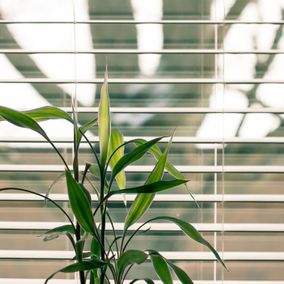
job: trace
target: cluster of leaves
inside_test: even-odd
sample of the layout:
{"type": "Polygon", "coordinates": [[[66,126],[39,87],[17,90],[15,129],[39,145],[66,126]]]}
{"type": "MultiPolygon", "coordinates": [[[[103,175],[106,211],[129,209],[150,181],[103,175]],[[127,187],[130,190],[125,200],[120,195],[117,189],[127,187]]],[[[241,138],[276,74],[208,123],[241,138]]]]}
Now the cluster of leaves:
{"type": "MultiPolygon", "coordinates": [[[[46,279],[45,284],[59,272],[68,273],[79,272],[80,284],[91,283],[104,283],[112,278],[116,284],[123,283],[133,265],[151,261],[158,277],[165,283],[172,283],[172,274],[173,272],[182,283],[193,283],[187,274],[172,262],[153,249],[137,250],[127,248],[137,233],[141,231],[145,225],[155,221],[167,221],[175,224],[190,238],[205,246],[212,251],[218,261],[225,266],[217,252],[201,235],[192,225],[179,219],[167,216],[161,216],[148,220],[135,230],[130,231],[129,227],[138,221],[149,208],[156,193],[162,191],[176,187],[187,182],[183,175],[168,161],[168,156],[171,140],[162,153],[157,143],[164,137],[155,138],[149,141],[138,139],[124,142],[122,133],[118,129],[111,130],[110,105],[109,101],[107,77],[106,71],[105,81],[102,85],[98,117],[79,127],[74,112],[72,117],[67,113],[55,107],[44,107],[30,111],[20,112],[0,105],[0,118],[20,127],[28,128],[38,133],[53,147],[65,166],[65,176],[70,206],[74,216],[70,216],[57,202],[44,195],[22,188],[2,188],[0,191],[11,190],[17,190],[37,195],[51,202],[63,213],[68,221],[68,224],[49,230],[45,235],[45,240],[50,240],[61,234],[65,235],[70,240],[75,254],[73,263],[55,272],[46,279]],[[73,146],[74,150],[72,169],[38,122],[49,119],[64,119],[73,124],[74,132],[73,146]],[[151,153],[157,161],[155,166],[143,185],[132,188],[126,188],[126,176],[124,171],[126,167],[143,157],[147,153],[151,153]],[[126,194],[138,194],[127,214],[122,233],[115,230],[109,207],[109,200],[113,195],[126,194]],[[88,143],[96,163],[92,164],[87,163],[83,172],[79,172],[79,151],[82,138],[88,143]],[[84,185],[88,173],[99,180],[99,188],[94,186],[94,190],[97,197],[96,202],[92,200],[91,195],[84,185]],[[93,145],[86,136],[86,132],[94,126],[98,126],[99,140],[99,154],[93,145]],[[112,225],[113,240],[106,239],[106,222],[112,225]],[[173,176],[173,180],[162,180],[165,169],[173,176]],[[133,144],[134,148],[124,155],[124,147],[128,144],[133,144]],[[90,243],[90,249],[86,251],[86,242],[90,243]],[[115,181],[119,189],[112,189],[115,181]]],[[[145,278],[146,283],[154,283],[151,279],[145,278]]],[[[134,279],[132,283],[142,279],[134,279]]]]}

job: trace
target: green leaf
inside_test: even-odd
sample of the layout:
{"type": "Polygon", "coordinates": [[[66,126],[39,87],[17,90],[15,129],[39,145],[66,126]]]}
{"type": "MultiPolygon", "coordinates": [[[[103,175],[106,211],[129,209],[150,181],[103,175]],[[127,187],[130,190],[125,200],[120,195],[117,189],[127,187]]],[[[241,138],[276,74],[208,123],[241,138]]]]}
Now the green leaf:
{"type": "Polygon", "coordinates": [[[72,123],[73,123],[73,121],[69,114],[62,110],[56,107],[50,106],[44,106],[46,107],[41,107],[36,109],[25,111],[23,112],[31,118],[38,122],[47,120],[52,119],[64,119],[72,123]]]}
{"type": "Polygon", "coordinates": [[[168,265],[173,269],[177,277],[178,277],[182,284],[194,284],[193,282],[185,272],[179,267],[175,265],[171,262],[167,260],[168,265]]]}
{"type": "MultiPolygon", "coordinates": [[[[69,114],[62,110],[56,107],[50,106],[44,106],[46,107],[42,107],[31,110],[21,112],[31,118],[37,122],[45,121],[51,119],[64,119],[72,123],[73,123],[73,121],[69,114]]],[[[0,116],[0,121],[3,120],[2,116],[1,118],[0,116]]]]}
{"type": "Polygon", "coordinates": [[[130,282],[130,284],[133,284],[138,281],[142,281],[141,280],[146,282],[148,284],[154,284],[154,281],[148,278],[143,278],[145,279],[135,279],[130,282]]]}
{"type": "Polygon", "coordinates": [[[113,180],[119,172],[120,172],[126,167],[139,159],[144,156],[147,151],[160,140],[164,137],[158,137],[143,144],[138,146],[133,150],[125,155],[117,162],[112,171],[112,179],[110,180],[113,180]]]}
{"type": "MultiPolygon", "coordinates": [[[[111,157],[110,161],[110,165],[111,169],[113,169],[119,160],[123,157],[124,153],[124,146],[120,146],[124,144],[122,133],[117,129],[113,129],[111,135],[109,148],[108,159],[111,157]],[[116,151],[114,150],[119,149],[116,151]]],[[[118,186],[120,189],[124,189],[126,186],[126,179],[125,172],[123,171],[119,171],[121,172],[117,174],[115,178],[118,186]]]]}
{"type": "Polygon", "coordinates": [[[91,165],[89,169],[90,173],[93,175],[95,176],[93,177],[99,178],[100,176],[100,169],[98,165],[96,164],[91,164],[91,165]]]}
{"type": "Polygon", "coordinates": [[[166,261],[160,254],[155,251],[151,250],[149,251],[151,260],[153,264],[155,270],[160,279],[166,284],[171,284],[173,283],[170,271],[166,261]]]}
{"type": "Polygon", "coordinates": [[[91,242],[91,246],[90,250],[93,255],[98,256],[101,254],[101,248],[99,243],[96,237],[93,237],[91,242]]]}
{"type": "Polygon", "coordinates": [[[67,184],[69,200],[72,210],[77,220],[83,229],[87,232],[94,234],[94,226],[95,226],[93,217],[91,209],[90,203],[86,194],[82,188],[82,186],[76,182],[72,175],[69,171],[65,171],[65,173],[67,184]]]}
{"type": "Polygon", "coordinates": [[[85,261],[84,261],[80,263],[75,263],[68,266],[60,270],[61,272],[66,273],[70,273],[80,271],[87,271],[93,269],[99,268],[105,265],[106,264],[98,259],[97,260],[85,261]]]}
{"type": "Polygon", "coordinates": [[[98,269],[95,269],[90,272],[92,273],[94,278],[94,282],[91,284],[100,284],[100,279],[98,275],[98,269]]]}
{"type": "Polygon", "coordinates": [[[146,261],[146,260],[148,256],[145,252],[138,250],[128,250],[121,255],[117,262],[119,274],[122,275],[125,270],[127,266],[134,264],[140,264],[146,261]]]}
{"type": "Polygon", "coordinates": [[[27,115],[22,112],[17,111],[3,106],[0,106],[0,117],[17,126],[29,129],[34,131],[38,133],[45,138],[45,140],[49,142],[60,157],[64,164],[68,170],[68,166],[65,160],[61,154],[49,138],[45,132],[39,124],[33,119],[27,115]]]}
{"type": "MultiPolygon", "coordinates": [[[[169,174],[170,174],[176,178],[179,179],[185,179],[185,176],[180,172],[168,161],[167,160],[165,167],[169,174]]],[[[156,159],[157,160],[159,160],[162,154],[163,154],[158,145],[154,145],[149,151],[156,159]]],[[[143,139],[137,139],[133,142],[137,145],[141,145],[145,143],[147,141],[143,139]]]]}
{"type": "Polygon", "coordinates": [[[45,138],[49,140],[49,139],[45,132],[37,122],[33,119],[27,115],[21,112],[2,106],[0,106],[0,116],[4,119],[13,124],[17,126],[33,130],[41,135],[45,138]]]}
{"type": "Polygon", "coordinates": [[[85,243],[85,239],[81,239],[75,243],[76,259],[77,257],[78,262],[82,262],[83,256],[84,247],[85,243]]]}
{"type": "Polygon", "coordinates": [[[51,279],[58,273],[60,272],[67,273],[72,273],[80,271],[90,271],[90,270],[102,267],[106,264],[105,263],[97,259],[98,260],[93,260],[87,261],[77,262],[67,266],[57,271],[52,274],[45,280],[44,284],[45,284],[51,279]]]}
{"type": "Polygon", "coordinates": [[[134,193],[154,193],[162,191],[178,186],[187,182],[187,180],[181,180],[175,179],[177,180],[163,181],[155,182],[153,183],[137,187],[124,189],[125,190],[118,190],[110,192],[108,197],[109,197],[115,194],[134,193]]]}
{"type": "MultiPolygon", "coordinates": [[[[127,215],[125,223],[125,228],[127,228],[136,222],[143,216],[150,206],[154,198],[155,194],[154,193],[152,194],[139,194],[136,198],[131,207],[127,215]]],[[[170,140],[163,154],[159,157],[158,161],[153,170],[144,184],[148,184],[159,181],[161,180],[163,176],[169,150],[171,143],[172,140],[170,140]]]]}
{"type": "Polygon", "coordinates": [[[88,200],[90,207],[91,207],[92,200],[91,199],[91,195],[89,191],[85,188],[83,184],[79,183],[78,183],[84,193],[85,193],[86,197],[88,200]]]}
{"type": "Polygon", "coordinates": [[[79,126],[80,132],[81,132],[85,134],[85,133],[95,125],[97,124],[98,119],[97,117],[89,121],[80,127],[79,126]]]}
{"type": "MultiPolygon", "coordinates": [[[[87,260],[91,257],[89,256],[92,256],[92,253],[90,252],[84,252],[82,253],[81,254],[82,260],[85,259],[83,260],[87,260]]],[[[78,259],[77,258],[77,256],[75,256],[71,259],[74,260],[78,259]]]]}
{"type": "Polygon", "coordinates": [[[226,266],[216,250],[212,247],[210,243],[204,239],[198,231],[190,224],[184,221],[173,217],[164,216],[160,216],[153,219],[158,220],[166,220],[174,223],[178,226],[179,226],[182,231],[188,236],[194,240],[207,247],[215,256],[218,261],[226,268],[226,266]]]}
{"type": "Polygon", "coordinates": [[[106,69],[105,75],[105,79],[101,89],[101,94],[99,107],[98,118],[98,123],[99,141],[100,149],[101,161],[101,165],[104,169],[107,158],[109,145],[111,128],[110,108],[109,104],[108,83],[108,76],[107,71],[106,69]]]}
{"type": "Polygon", "coordinates": [[[83,134],[84,134],[96,124],[98,120],[98,118],[95,118],[93,119],[80,127],[77,130],[77,136],[76,134],[77,140],[77,145],[79,145],[81,141],[83,134]]]}
{"type": "MultiPolygon", "coordinates": [[[[169,174],[178,179],[185,179],[185,177],[181,172],[176,169],[174,165],[172,165],[170,161],[167,161],[165,167],[169,174]]],[[[161,157],[162,153],[158,145],[154,145],[149,151],[155,158],[157,161],[161,157]]],[[[142,139],[135,139],[135,141],[133,141],[136,145],[140,145],[146,142],[146,140],[142,139]]],[[[198,208],[199,207],[200,207],[198,203],[196,201],[193,195],[186,184],[185,185],[185,186],[193,200],[194,200],[198,208]]]]}
{"type": "Polygon", "coordinates": [[[48,241],[52,239],[56,238],[61,234],[67,234],[65,233],[75,234],[74,227],[73,229],[72,225],[62,225],[47,231],[42,235],[46,235],[48,236],[44,237],[44,241],[48,241]]]}

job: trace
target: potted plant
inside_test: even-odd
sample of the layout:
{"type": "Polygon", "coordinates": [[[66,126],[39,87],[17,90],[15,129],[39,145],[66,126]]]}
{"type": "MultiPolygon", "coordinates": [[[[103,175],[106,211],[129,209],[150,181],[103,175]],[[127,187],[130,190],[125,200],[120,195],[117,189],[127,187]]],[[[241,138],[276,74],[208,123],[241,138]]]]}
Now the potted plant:
{"type": "MultiPolygon", "coordinates": [[[[160,137],[147,141],[138,138],[124,143],[122,133],[116,129],[111,130],[111,119],[107,77],[107,71],[101,91],[98,117],[79,127],[74,110],[72,116],[58,108],[52,107],[47,107],[21,112],[0,105],[0,118],[18,126],[30,129],[40,134],[53,148],[58,155],[65,167],[65,177],[70,207],[74,216],[70,216],[56,201],[49,198],[48,194],[44,195],[24,188],[2,188],[0,191],[15,190],[31,193],[41,197],[52,204],[65,215],[68,224],[51,229],[45,233],[45,241],[62,234],[68,238],[74,250],[74,256],[73,263],[56,271],[45,280],[45,284],[58,273],[79,273],[80,284],[107,283],[113,278],[115,284],[122,284],[133,265],[138,265],[148,261],[152,263],[158,277],[166,284],[172,283],[172,274],[173,272],[182,283],[193,283],[187,273],[152,248],[145,247],[145,250],[129,249],[129,245],[138,233],[145,229],[145,225],[155,221],[167,221],[175,224],[190,238],[202,244],[212,251],[218,261],[225,267],[224,263],[215,249],[201,235],[193,226],[185,221],[169,216],[159,216],[148,220],[135,230],[128,229],[141,218],[149,208],[156,193],[187,183],[187,179],[167,160],[172,138],[162,153],[157,143],[164,137],[160,137]],[[49,119],[64,119],[73,124],[74,133],[73,146],[73,166],[69,165],[38,122],[49,119]],[[151,153],[157,161],[154,168],[142,185],[131,188],[126,188],[126,177],[124,169],[142,157],[147,153],[151,153]],[[109,206],[109,201],[113,195],[137,194],[136,198],[132,204],[125,219],[123,231],[116,231],[113,225],[111,208],[109,206]],[[83,173],[79,171],[79,152],[81,140],[85,139],[88,144],[96,162],[95,164],[86,163],[83,173]],[[98,126],[99,146],[98,152],[86,136],[87,131],[94,126],[98,126]],[[98,179],[99,187],[93,187],[96,200],[92,200],[90,192],[86,188],[85,183],[88,174],[98,179]],[[108,221],[112,226],[113,237],[106,237],[106,225],[108,221]],[[162,180],[165,169],[174,178],[170,180],[162,180]],[[124,147],[128,144],[134,144],[133,148],[125,154],[124,147]],[[86,251],[86,243],[89,243],[90,250],[86,251]],[[116,183],[116,187],[112,186],[116,183]]],[[[141,280],[151,283],[154,281],[145,275],[145,279],[133,279],[131,283],[141,280]]]]}

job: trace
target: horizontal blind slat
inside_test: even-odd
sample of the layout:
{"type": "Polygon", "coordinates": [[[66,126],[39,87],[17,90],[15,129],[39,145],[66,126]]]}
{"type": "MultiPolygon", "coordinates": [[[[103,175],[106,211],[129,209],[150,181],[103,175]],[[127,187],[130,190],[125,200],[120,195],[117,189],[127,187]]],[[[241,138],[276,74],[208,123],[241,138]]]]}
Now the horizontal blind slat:
{"type": "MultiPolygon", "coordinates": [[[[192,225],[202,232],[233,232],[244,233],[261,232],[263,233],[268,232],[272,233],[284,232],[284,224],[274,223],[276,224],[256,223],[216,223],[192,223],[192,225]]],[[[58,226],[68,224],[63,222],[18,222],[12,221],[10,222],[0,222],[0,230],[14,230],[18,231],[25,230],[48,230],[58,226]]],[[[173,232],[181,232],[180,228],[175,225],[171,223],[155,223],[154,221],[151,225],[151,232],[159,232],[161,231],[166,233],[173,232]]],[[[114,227],[119,231],[123,231],[124,227],[124,223],[114,223],[114,227]]],[[[133,231],[137,229],[143,223],[136,223],[129,228],[129,231],[133,231]]],[[[106,230],[112,231],[112,227],[110,223],[107,223],[106,230]]]]}
{"type": "Polygon", "coordinates": [[[199,55],[206,54],[239,54],[284,54],[284,50],[280,49],[260,50],[231,50],[221,49],[223,50],[217,49],[186,49],[182,48],[178,49],[170,49],[150,50],[128,49],[103,49],[81,50],[63,50],[59,49],[55,50],[35,50],[13,49],[0,49],[0,54],[115,54],[119,55],[124,54],[181,54],[179,55],[188,54],[201,54],[199,55]]]}
{"type": "MultiPolygon", "coordinates": [[[[74,252],[70,251],[46,251],[38,250],[40,251],[30,250],[0,250],[0,259],[25,259],[58,260],[71,260],[74,256],[74,252]]],[[[229,252],[227,251],[222,253],[222,259],[226,261],[284,261],[284,252],[229,252]]],[[[199,252],[191,251],[184,252],[176,251],[162,251],[161,254],[168,259],[172,260],[191,261],[216,261],[215,257],[212,253],[208,252],[198,251],[199,252]]]]}
{"type": "MultiPolygon", "coordinates": [[[[179,171],[185,173],[277,173],[281,174],[284,173],[284,166],[175,166],[179,171]]],[[[0,172],[63,172],[65,169],[63,165],[14,165],[0,164],[0,172]]],[[[128,166],[125,170],[127,172],[132,173],[144,172],[142,173],[152,172],[154,166],[128,166]]],[[[84,172],[84,166],[80,166],[80,171],[84,172]]]]}
{"type": "Polygon", "coordinates": [[[47,21],[41,20],[0,20],[0,24],[75,24],[73,23],[80,24],[147,24],[145,25],[152,24],[182,24],[180,25],[193,24],[219,25],[230,24],[245,24],[249,25],[253,24],[262,25],[268,24],[275,25],[280,25],[284,24],[283,20],[274,21],[272,20],[255,21],[239,20],[190,20],[192,19],[184,20],[177,20],[179,19],[171,20],[144,20],[146,21],[140,20],[131,20],[127,19],[115,20],[107,19],[109,20],[84,20],[76,19],[76,21],[72,20],[57,20],[51,21],[45,20],[47,21]]]}
{"type": "MultiPolygon", "coordinates": [[[[111,107],[110,109],[112,113],[151,113],[155,114],[155,113],[178,114],[193,114],[214,113],[265,113],[284,114],[284,108],[272,108],[268,107],[258,108],[220,108],[198,107],[111,107]]],[[[99,108],[95,107],[78,107],[77,109],[78,113],[97,113],[99,108]]],[[[62,107],[61,109],[69,113],[72,113],[72,108],[66,108],[62,107]]]]}
{"type": "MultiPolygon", "coordinates": [[[[284,194],[275,194],[271,195],[267,194],[223,194],[225,195],[217,194],[194,194],[195,201],[192,198],[189,194],[156,194],[153,201],[159,202],[217,202],[238,202],[261,203],[280,203],[284,202],[284,194]]],[[[15,193],[0,193],[0,201],[38,201],[43,199],[31,194],[15,193]]],[[[116,196],[112,196],[109,200],[112,202],[134,201],[135,195],[131,194],[127,194],[123,197],[118,195],[116,196]]],[[[55,201],[68,201],[68,195],[63,193],[58,194],[50,194],[49,197],[55,201]]],[[[97,201],[97,196],[92,194],[91,196],[93,201],[97,201]]]]}
{"type": "MultiPolygon", "coordinates": [[[[260,144],[280,144],[284,143],[284,137],[265,137],[256,139],[250,138],[235,137],[231,138],[201,138],[193,136],[175,136],[172,141],[174,143],[200,144],[260,144]]],[[[31,138],[21,137],[16,138],[7,136],[7,137],[0,137],[0,143],[39,143],[48,145],[50,144],[40,137],[31,138]]],[[[125,136],[124,139],[125,142],[135,139],[143,139],[148,141],[153,139],[157,137],[151,136],[125,136]]],[[[65,138],[57,138],[51,140],[55,143],[67,143],[72,144],[71,139],[65,138]]],[[[168,143],[169,138],[164,138],[159,141],[159,143],[168,143]]],[[[98,138],[96,136],[94,139],[90,139],[91,142],[98,142],[98,138]]],[[[88,143],[83,140],[82,143],[88,143]]]]}
{"type": "MultiPolygon", "coordinates": [[[[109,78],[108,81],[109,84],[233,84],[231,85],[238,84],[283,84],[284,80],[278,79],[261,79],[239,80],[220,79],[200,78],[109,78]]],[[[66,79],[60,79],[38,78],[29,78],[9,79],[1,78],[0,83],[19,84],[27,83],[36,84],[75,84],[73,83],[82,84],[99,84],[103,83],[104,79],[103,78],[91,79],[80,79],[76,80],[66,79]]]]}

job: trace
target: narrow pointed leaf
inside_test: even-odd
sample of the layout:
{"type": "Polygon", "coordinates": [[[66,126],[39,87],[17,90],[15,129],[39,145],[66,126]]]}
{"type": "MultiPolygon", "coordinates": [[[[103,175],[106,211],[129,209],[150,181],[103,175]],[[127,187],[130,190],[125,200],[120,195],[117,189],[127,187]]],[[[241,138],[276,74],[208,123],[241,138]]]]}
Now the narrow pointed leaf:
{"type": "Polygon", "coordinates": [[[95,118],[85,124],[78,128],[77,133],[78,131],[77,136],[77,145],[79,145],[81,141],[83,134],[84,134],[95,125],[97,124],[98,118],[95,118]]]}
{"type": "Polygon", "coordinates": [[[56,274],[60,272],[67,273],[72,273],[80,271],[90,271],[90,270],[102,267],[106,264],[105,263],[99,260],[92,260],[90,261],[85,261],[74,263],[63,268],[50,275],[45,281],[44,284],[48,283],[48,281],[52,279],[56,274]]]}
{"type": "Polygon", "coordinates": [[[68,266],[62,269],[61,268],[61,272],[66,273],[70,273],[80,271],[87,271],[93,269],[99,268],[105,265],[106,264],[98,259],[97,260],[85,261],[84,261],[80,263],[75,263],[68,266]]]}
{"type": "Polygon", "coordinates": [[[97,117],[89,121],[80,127],[79,126],[80,132],[85,133],[89,130],[95,125],[97,124],[98,119],[97,117]]]}
{"type": "Polygon", "coordinates": [[[63,119],[73,123],[73,121],[69,114],[66,112],[56,107],[50,106],[44,106],[46,107],[41,107],[36,109],[25,111],[23,112],[27,115],[33,119],[38,122],[47,120],[52,119],[63,119]]]}
{"type": "Polygon", "coordinates": [[[105,73],[105,79],[101,89],[101,94],[99,107],[98,120],[98,125],[99,139],[101,162],[102,167],[104,168],[107,159],[109,143],[110,139],[111,126],[110,109],[109,103],[108,84],[108,79],[107,70],[105,73]]]}
{"type": "Polygon", "coordinates": [[[114,179],[119,172],[120,172],[126,167],[144,156],[150,148],[163,138],[164,137],[158,137],[143,144],[138,146],[133,150],[125,155],[117,162],[112,171],[112,179],[114,179]]]}
{"type": "Polygon", "coordinates": [[[187,180],[179,180],[175,179],[177,180],[166,181],[162,181],[156,182],[149,184],[137,187],[124,189],[125,190],[119,190],[113,191],[109,193],[109,197],[115,194],[134,193],[154,193],[162,191],[178,186],[187,182],[187,180]]]}
{"type": "Polygon", "coordinates": [[[85,243],[85,239],[81,239],[75,243],[76,259],[77,257],[78,262],[82,262],[83,254],[84,247],[85,243]]]}
{"type": "Polygon", "coordinates": [[[85,194],[91,208],[92,199],[91,201],[91,195],[89,191],[85,188],[83,184],[79,183],[79,187],[80,186],[82,190],[85,194]]]}
{"type": "MultiPolygon", "coordinates": [[[[66,112],[56,107],[50,106],[44,106],[46,107],[42,107],[31,110],[21,112],[31,118],[37,122],[45,121],[51,119],[64,119],[72,123],[73,123],[73,121],[69,114],[66,112]]],[[[3,120],[2,116],[1,118],[0,116],[0,121],[3,120]]]]}
{"type": "Polygon", "coordinates": [[[29,129],[34,131],[38,133],[43,137],[45,138],[45,140],[49,142],[60,157],[65,165],[67,169],[69,167],[63,157],[55,146],[49,138],[41,126],[33,119],[24,113],[2,106],[0,106],[0,117],[1,117],[5,120],[17,126],[29,129]]]}
{"type": "MultiPolygon", "coordinates": [[[[124,146],[120,146],[124,144],[123,140],[123,136],[121,132],[117,129],[113,129],[111,135],[109,149],[108,160],[111,156],[110,163],[110,167],[113,169],[119,160],[123,157],[124,153],[124,146]],[[114,151],[118,148],[120,148],[116,151],[114,151]],[[111,157],[112,153],[114,155],[111,157]]],[[[126,178],[125,173],[123,170],[117,174],[115,178],[118,186],[120,189],[124,189],[126,186],[126,178]]]]}
{"type": "Polygon", "coordinates": [[[99,178],[100,176],[100,169],[98,165],[96,164],[91,164],[90,168],[89,169],[89,170],[94,177],[99,178]]]}
{"type": "Polygon", "coordinates": [[[99,256],[101,253],[101,248],[99,243],[97,239],[98,238],[93,237],[91,243],[91,247],[90,249],[92,254],[96,256],[99,256]]]}
{"type": "Polygon", "coordinates": [[[194,284],[193,282],[185,272],[186,271],[184,271],[179,267],[173,264],[172,262],[168,261],[167,260],[168,265],[173,269],[177,277],[178,277],[182,284],[194,284]]]}
{"type": "Polygon", "coordinates": [[[48,138],[45,132],[37,122],[33,119],[27,115],[22,112],[17,111],[3,106],[0,106],[0,116],[5,120],[17,126],[33,130],[41,135],[45,138],[48,139],[48,138]]]}
{"type": "MultiPolygon", "coordinates": [[[[167,161],[165,167],[168,173],[174,177],[178,179],[185,179],[185,176],[179,171],[176,168],[170,161],[167,161]]],[[[154,145],[149,151],[155,158],[156,159],[158,160],[162,154],[162,152],[159,147],[158,145],[154,145]]],[[[186,183],[185,186],[193,200],[194,200],[198,208],[199,207],[200,207],[187,185],[186,183]]],[[[142,139],[136,139],[136,140],[132,142],[136,144],[136,145],[140,145],[146,142],[146,140],[142,139]]]]}
{"type": "Polygon", "coordinates": [[[129,227],[140,219],[144,214],[147,210],[151,204],[154,198],[155,194],[154,193],[151,193],[147,194],[140,194],[136,197],[134,202],[133,202],[131,207],[127,215],[125,222],[125,228],[127,228],[129,227]]]}
{"type": "Polygon", "coordinates": [[[42,235],[57,235],[69,233],[71,234],[75,234],[74,227],[73,229],[72,225],[61,225],[63,226],[59,226],[50,230],[49,230],[42,235]]]}
{"type": "MultiPolygon", "coordinates": [[[[169,174],[170,174],[176,178],[179,179],[185,179],[185,176],[180,172],[168,161],[167,160],[165,167],[169,174]]],[[[158,161],[161,156],[163,154],[158,145],[154,145],[149,151],[158,161]]],[[[145,143],[147,141],[143,139],[137,139],[133,142],[137,145],[141,145],[145,143]]]]}
{"type": "Polygon", "coordinates": [[[124,271],[129,265],[136,264],[140,264],[146,261],[146,260],[148,256],[145,252],[138,250],[128,250],[122,254],[118,260],[117,264],[118,266],[119,274],[122,275],[124,271]]]}
{"type": "MultiPolygon", "coordinates": [[[[125,223],[125,228],[127,228],[136,222],[143,216],[150,206],[154,198],[155,194],[154,193],[150,194],[138,194],[130,209],[127,215],[125,223]]],[[[163,176],[169,150],[172,138],[166,148],[163,154],[159,157],[158,161],[153,170],[144,184],[148,184],[159,181],[161,180],[163,176]]]]}
{"type": "Polygon", "coordinates": [[[173,283],[171,274],[167,263],[165,259],[158,253],[154,251],[149,251],[151,260],[153,264],[153,266],[157,274],[164,284],[171,284],[173,283]]]}
{"type": "Polygon", "coordinates": [[[75,112],[76,102],[74,97],[72,100],[72,116],[74,121],[73,128],[73,157],[73,170],[76,181],[77,180],[79,179],[79,144],[77,143],[78,139],[78,118],[76,110],[75,112]]]}
{"type": "Polygon", "coordinates": [[[83,260],[87,260],[92,256],[94,255],[90,252],[83,252],[82,255],[83,260]]]}
{"type": "Polygon", "coordinates": [[[87,232],[94,234],[94,226],[95,226],[91,209],[90,203],[86,194],[83,190],[80,184],[78,184],[69,171],[65,171],[66,180],[67,182],[68,194],[71,207],[74,214],[77,220],[83,229],[87,232]]]}
{"type": "Polygon", "coordinates": [[[166,220],[174,223],[178,226],[179,226],[182,231],[188,236],[192,239],[207,247],[215,256],[218,261],[226,268],[226,266],[222,259],[221,258],[218,253],[212,246],[209,242],[205,240],[199,232],[190,224],[184,221],[173,217],[163,216],[158,216],[160,217],[156,217],[155,220],[166,220]]]}

